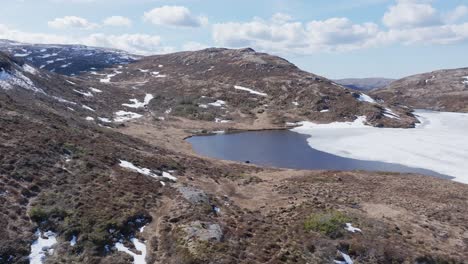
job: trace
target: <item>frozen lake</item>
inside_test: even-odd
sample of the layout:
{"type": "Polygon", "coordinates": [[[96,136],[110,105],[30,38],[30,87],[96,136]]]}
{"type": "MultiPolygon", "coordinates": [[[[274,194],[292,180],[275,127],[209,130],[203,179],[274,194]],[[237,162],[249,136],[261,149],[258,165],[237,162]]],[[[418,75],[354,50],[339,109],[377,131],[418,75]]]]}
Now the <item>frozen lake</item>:
{"type": "Polygon", "coordinates": [[[214,158],[243,162],[248,161],[253,164],[264,166],[298,169],[350,170],[384,171],[393,172],[403,172],[416,173],[445,178],[449,177],[436,172],[424,169],[410,167],[402,165],[376,161],[359,160],[350,158],[342,157],[317,150],[309,146],[307,141],[310,136],[286,130],[275,130],[271,131],[258,131],[227,134],[221,134],[206,136],[199,136],[186,139],[191,143],[194,150],[199,154],[214,158]]]}

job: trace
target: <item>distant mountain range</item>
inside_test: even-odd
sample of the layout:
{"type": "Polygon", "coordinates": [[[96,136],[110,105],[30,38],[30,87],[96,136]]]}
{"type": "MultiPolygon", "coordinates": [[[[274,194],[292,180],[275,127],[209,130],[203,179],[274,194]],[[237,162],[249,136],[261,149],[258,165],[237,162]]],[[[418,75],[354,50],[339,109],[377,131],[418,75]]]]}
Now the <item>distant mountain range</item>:
{"type": "Polygon", "coordinates": [[[395,79],[383,78],[348,78],[344,79],[339,79],[333,80],[337,83],[352,89],[364,91],[369,91],[369,90],[382,88],[387,86],[394,81],[395,81],[395,79]]]}

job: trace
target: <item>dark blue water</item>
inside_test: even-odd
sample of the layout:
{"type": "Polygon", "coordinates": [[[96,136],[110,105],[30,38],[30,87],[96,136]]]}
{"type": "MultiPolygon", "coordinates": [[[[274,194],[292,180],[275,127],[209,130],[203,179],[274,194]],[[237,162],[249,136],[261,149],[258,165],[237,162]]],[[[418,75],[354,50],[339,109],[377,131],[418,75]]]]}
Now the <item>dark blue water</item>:
{"type": "Polygon", "coordinates": [[[420,168],[414,168],[402,165],[382,162],[360,160],[341,157],[314,149],[308,145],[307,140],[309,136],[285,130],[273,130],[271,131],[259,131],[191,137],[186,140],[192,144],[192,146],[195,152],[201,155],[214,158],[235,161],[244,162],[248,161],[253,164],[264,166],[298,169],[327,170],[354,170],[377,171],[409,173],[416,173],[443,178],[452,179],[453,177],[443,175],[433,171],[420,168]]]}

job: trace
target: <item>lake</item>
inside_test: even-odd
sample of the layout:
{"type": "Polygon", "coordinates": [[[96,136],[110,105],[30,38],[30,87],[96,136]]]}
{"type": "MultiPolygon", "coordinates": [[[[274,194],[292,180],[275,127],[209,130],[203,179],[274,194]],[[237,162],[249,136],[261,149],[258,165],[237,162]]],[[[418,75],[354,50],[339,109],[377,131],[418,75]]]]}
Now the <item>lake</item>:
{"type": "Polygon", "coordinates": [[[192,145],[195,152],[203,156],[220,159],[233,161],[244,162],[248,161],[253,164],[264,166],[297,169],[324,170],[354,170],[377,171],[411,173],[415,173],[449,179],[454,178],[430,170],[419,168],[414,168],[402,165],[376,161],[368,161],[342,157],[314,149],[308,144],[307,140],[310,136],[286,130],[267,130],[265,131],[254,131],[203,136],[195,136],[187,139],[192,145]]]}

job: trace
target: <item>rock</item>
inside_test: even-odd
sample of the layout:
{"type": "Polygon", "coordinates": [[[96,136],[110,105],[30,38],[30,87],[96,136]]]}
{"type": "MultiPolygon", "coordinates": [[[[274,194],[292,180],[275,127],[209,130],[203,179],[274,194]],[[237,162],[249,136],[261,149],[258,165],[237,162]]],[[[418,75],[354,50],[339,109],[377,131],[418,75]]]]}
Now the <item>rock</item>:
{"type": "Polygon", "coordinates": [[[212,241],[221,242],[223,237],[223,233],[221,227],[217,224],[208,222],[194,221],[195,222],[191,222],[189,226],[185,227],[184,229],[187,234],[187,240],[194,238],[198,240],[207,241],[212,241]]]}

